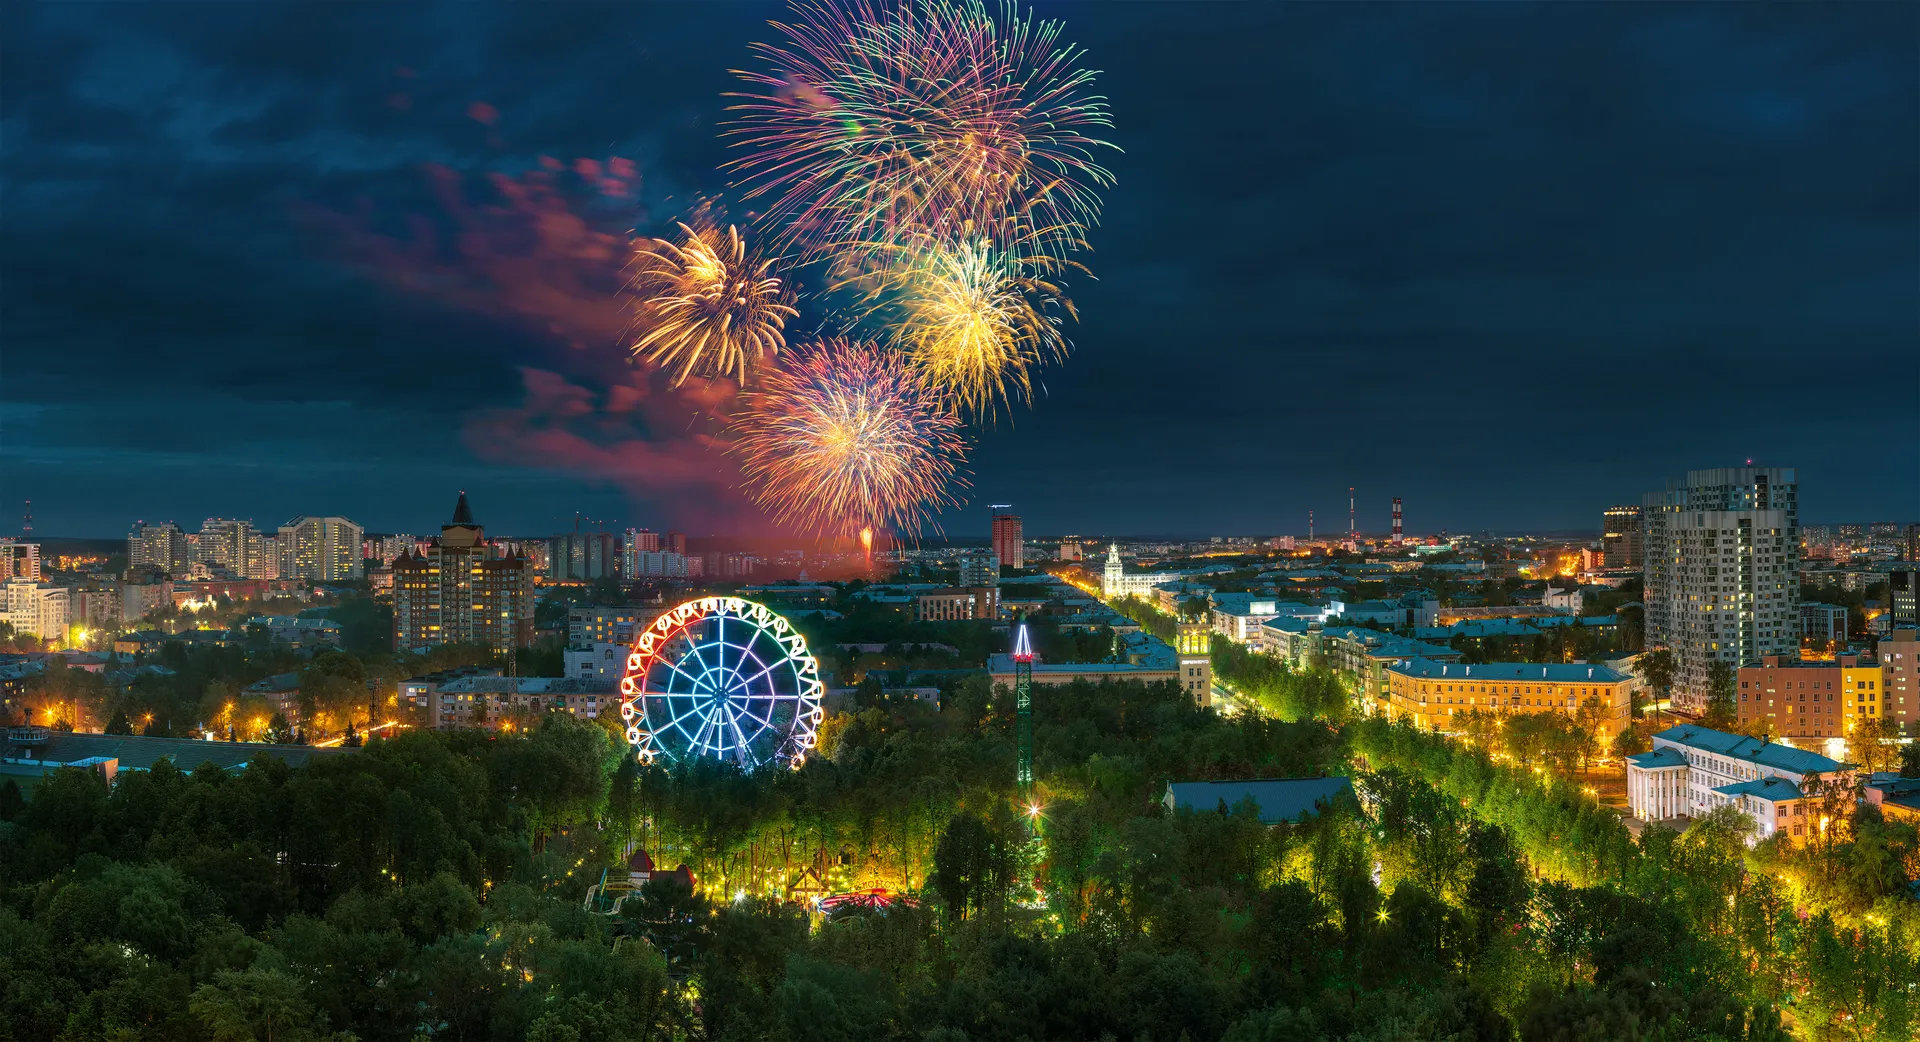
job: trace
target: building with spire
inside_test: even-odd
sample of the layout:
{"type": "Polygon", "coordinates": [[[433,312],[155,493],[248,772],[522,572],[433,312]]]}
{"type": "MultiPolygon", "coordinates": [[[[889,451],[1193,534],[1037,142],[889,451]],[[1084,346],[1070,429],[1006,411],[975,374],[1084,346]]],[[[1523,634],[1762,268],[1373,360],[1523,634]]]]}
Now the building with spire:
{"type": "Polygon", "coordinates": [[[1178,581],[1186,578],[1181,572],[1127,573],[1121,560],[1116,543],[1110,543],[1109,551],[1105,562],[1102,585],[1102,599],[1109,600],[1130,596],[1149,598],[1153,597],[1153,588],[1162,583],[1178,581]]]}
{"type": "Polygon", "coordinates": [[[394,559],[394,637],[396,650],[452,643],[483,644],[502,654],[531,645],[535,631],[532,564],[518,552],[503,553],[487,541],[462,490],[451,520],[424,552],[409,551],[394,559]]]}

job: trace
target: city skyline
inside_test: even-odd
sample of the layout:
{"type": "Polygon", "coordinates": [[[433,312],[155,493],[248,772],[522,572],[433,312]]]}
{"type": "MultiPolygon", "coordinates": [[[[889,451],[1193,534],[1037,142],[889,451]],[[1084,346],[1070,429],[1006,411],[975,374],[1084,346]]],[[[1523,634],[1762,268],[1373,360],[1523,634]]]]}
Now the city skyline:
{"type": "MultiPolygon", "coordinates": [[[[152,514],[127,520],[117,531],[50,531],[42,521],[36,504],[34,531],[22,535],[20,510],[0,517],[0,537],[23,540],[124,540],[129,530],[141,525],[177,524],[182,532],[197,532],[205,521],[249,521],[269,534],[283,524],[262,513],[247,518],[243,509],[208,510],[175,517],[152,514]]],[[[1129,539],[1204,539],[1215,536],[1240,537],[1307,536],[1306,518],[1292,528],[1277,520],[1272,526],[1234,529],[1215,527],[1124,530],[1092,524],[1066,524],[1045,528],[1026,526],[1028,538],[1052,539],[1093,534],[1129,539]]],[[[656,519],[613,516],[594,519],[583,515],[554,517],[547,528],[536,523],[520,529],[482,519],[505,538],[538,538],[575,531],[619,534],[631,529],[651,532],[658,538],[675,529],[656,519]]],[[[1497,536],[1533,535],[1552,536],[1602,532],[1606,526],[1599,522],[1566,525],[1406,526],[1407,536],[1491,534],[1497,536]]],[[[919,542],[927,545],[992,543],[991,518],[977,510],[942,519],[953,526],[925,533],[919,542]]],[[[401,519],[390,524],[360,523],[360,517],[346,510],[332,512],[355,522],[370,536],[427,531],[442,520],[441,514],[401,519]]],[[[810,536],[772,531],[691,531],[684,532],[692,538],[730,538],[804,545],[817,541],[810,536]]],[[[1913,523],[1909,515],[1843,515],[1820,511],[1817,506],[1804,525],[1829,527],[1843,524],[1913,523]]],[[[1356,506],[1356,533],[1381,538],[1391,534],[1391,502],[1370,518],[1365,504],[1356,506]]],[[[1345,515],[1333,516],[1322,511],[1314,523],[1314,535],[1322,540],[1346,533],[1345,515]]],[[[1649,481],[1649,488],[1621,496],[1632,501],[1661,482],[1649,481]]],[[[294,511],[288,521],[298,521],[309,512],[294,511]]],[[[1602,507],[1587,512],[1599,518],[1602,507]]],[[[393,517],[385,510],[373,516],[393,517]]],[[[450,494],[464,494],[466,489],[454,489],[450,494]]]]}
{"type": "Polygon", "coordinates": [[[659,1040],[738,1039],[1709,1039],[1920,1042],[1920,119],[1920,4],[1074,4],[1059,0],[577,0],[564,4],[0,4],[7,247],[0,254],[0,865],[8,885],[0,1038],[659,1040]]]}
{"type": "MultiPolygon", "coordinates": [[[[937,518],[948,535],[970,537],[987,502],[1015,502],[1032,532],[1285,531],[1342,529],[1345,489],[1359,487],[1361,528],[1384,531],[1390,498],[1405,499],[1408,531],[1589,527],[1594,511],[1687,470],[1755,463],[1800,468],[1809,520],[1912,516],[1920,496],[1914,398],[1826,415],[1903,370],[1920,309],[1919,174],[1909,6],[1838,8],[1208,8],[1209,18],[1170,22],[1148,7],[1064,8],[1119,119],[1105,221],[1087,235],[1100,278],[1070,285],[1081,319],[1070,364],[1040,369],[1034,404],[981,431],[965,506],[937,518]]],[[[649,9],[584,5],[562,26],[529,9],[393,8],[372,25],[317,9],[267,8],[183,21],[138,8],[14,7],[4,17],[20,50],[2,73],[14,190],[2,292],[10,320],[0,425],[0,532],[16,532],[19,500],[33,498],[43,535],[114,537],[133,520],[252,514],[263,526],[315,510],[384,530],[425,526],[464,487],[501,532],[563,531],[575,512],[700,532],[766,532],[722,457],[626,368],[608,273],[557,263],[569,246],[669,227],[698,198],[727,192],[715,130],[738,57],[779,5],[649,9]],[[520,189],[554,165],[562,206],[503,230],[489,177],[520,189]],[[259,40],[301,41],[301,61],[259,62],[259,40]]]]}

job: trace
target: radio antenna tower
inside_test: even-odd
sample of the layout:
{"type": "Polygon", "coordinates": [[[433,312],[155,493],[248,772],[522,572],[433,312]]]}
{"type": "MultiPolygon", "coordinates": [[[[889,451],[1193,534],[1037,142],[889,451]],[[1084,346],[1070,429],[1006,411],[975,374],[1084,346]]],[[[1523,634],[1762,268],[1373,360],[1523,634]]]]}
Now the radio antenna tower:
{"type": "Polygon", "coordinates": [[[32,534],[32,526],[31,499],[25,500],[22,533],[23,531],[23,537],[30,538],[32,534]]]}
{"type": "Polygon", "coordinates": [[[1349,487],[1349,522],[1348,537],[1350,541],[1355,537],[1355,510],[1354,487],[1349,487]]]}

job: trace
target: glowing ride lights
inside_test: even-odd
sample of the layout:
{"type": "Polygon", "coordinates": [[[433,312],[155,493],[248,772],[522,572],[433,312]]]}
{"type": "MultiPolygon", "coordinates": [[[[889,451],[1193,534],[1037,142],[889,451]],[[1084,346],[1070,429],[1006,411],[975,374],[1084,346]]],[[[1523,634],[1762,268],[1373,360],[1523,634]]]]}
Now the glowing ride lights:
{"type": "Polygon", "coordinates": [[[817,665],[803,638],[786,619],[760,604],[735,597],[705,597],[683,603],[659,617],[633,643],[620,687],[628,738],[643,762],[717,759],[751,770],[772,764],[798,768],[817,741],[823,689],[817,665]]]}

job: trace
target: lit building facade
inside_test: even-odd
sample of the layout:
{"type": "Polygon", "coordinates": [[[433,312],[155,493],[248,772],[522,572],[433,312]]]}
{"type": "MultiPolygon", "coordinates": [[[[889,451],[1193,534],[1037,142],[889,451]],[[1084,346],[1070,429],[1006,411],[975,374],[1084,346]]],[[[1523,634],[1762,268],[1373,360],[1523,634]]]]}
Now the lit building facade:
{"type": "Polygon", "coordinates": [[[1800,609],[1801,637],[1818,642],[1843,642],[1847,639],[1849,626],[1848,609],[1843,606],[1814,602],[1801,602],[1800,609]]]}
{"type": "Polygon", "coordinates": [[[184,572],[191,564],[185,533],[172,521],[150,526],[143,522],[136,522],[128,537],[128,568],[130,572],[157,571],[165,573],[184,572]]]}
{"type": "Polygon", "coordinates": [[[1387,714],[1394,719],[1407,719],[1432,730],[1457,731],[1455,718],[1475,710],[1502,715],[1554,712],[1570,717],[1577,716],[1588,699],[1599,699],[1603,713],[1596,737],[1608,743],[1629,725],[1633,678],[1610,667],[1584,664],[1490,663],[1475,664],[1446,663],[1415,658],[1386,666],[1388,685],[1387,714]]]}
{"type": "MultiPolygon", "coordinates": [[[[1627,757],[1627,797],[1632,814],[1643,821],[1699,817],[1721,806],[1734,806],[1755,821],[1754,842],[1779,833],[1801,841],[1823,828],[1822,782],[1850,782],[1852,772],[1844,765],[1825,756],[1778,743],[1691,725],[1680,725],[1653,735],[1651,751],[1627,757]]],[[[1844,813],[1851,813],[1853,800],[1848,794],[1844,813]]]]}
{"type": "Polygon", "coordinates": [[[617,551],[613,534],[606,532],[584,532],[576,531],[552,537],[549,541],[548,579],[555,582],[587,582],[616,575],[617,551]]]}
{"type": "Polygon", "coordinates": [[[1899,568],[1889,572],[1886,580],[1888,584],[1887,601],[1889,624],[1891,628],[1913,628],[1920,625],[1920,599],[1916,599],[1920,591],[1915,587],[1920,586],[1920,571],[1910,568],[1899,568]]]}
{"type": "Polygon", "coordinates": [[[1607,508],[1603,514],[1603,528],[1602,549],[1606,565],[1613,568],[1642,568],[1644,557],[1644,535],[1642,525],[1642,506],[1617,505],[1607,508]]]}
{"type": "Polygon", "coordinates": [[[613,606],[595,605],[569,608],[568,617],[568,645],[575,647],[584,647],[601,642],[628,644],[663,612],[664,608],[655,606],[613,606]]]}
{"type": "Polygon", "coordinates": [[[194,539],[192,558],[210,569],[222,569],[238,577],[251,578],[249,549],[251,541],[259,539],[259,535],[249,520],[208,518],[203,522],[201,530],[194,539]]]}
{"type": "Polygon", "coordinates": [[[1920,629],[1895,629],[1878,643],[1877,653],[1882,673],[1881,713],[1905,726],[1920,719],[1920,629]]]}
{"type": "Polygon", "coordinates": [[[1211,646],[1212,632],[1206,623],[1183,621],[1177,624],[1175,648],[1177,653],[1182,687],[1199,707],[1211,706],[1211,646]]]}
{"type": "Polygon", "coordinates": [[[43,578],[39,543],[17,542],[11,538],[0,538],[0,583],[16,579],[27,579],[37,582],[43,578]]]}
{"type": "Polygon", "coordinates": [[[988,550],[965,550],[957,555],[957,584],[962,587],[997,587],[1000,579],[1000,559],[996,553],[988,550]]]}
{"type": "Polygon", "coordinates": [[[1281,615],[1276,598],[1254,598],[1244,594],[1216,594],[1211,599],[1210,620],[1212,631],[1238,643],[1255,643],[1259,640],[1261,625],[1281,615]]]}
{"type": "Polygon", "coordinates": [[[362,545],[365,533],[361,526],[343,517],[333,516],[320,517],[300,516],[279,527],[277,538],[279,562],[277,577],[300,579],[323,583],[346,581],[363,578],[362,545]]]}
{"type": "Polygon", "coordinates": [[[993,553],[1003,565],[1016,569],[1024,568],[1024,549],[1021,517],[1008,513],[995,513],[992,517],[991,537],[993,553]]]}
{"type": "Polygon", "coordinates": [[[16,634],[29,635],[46,642],[64,642],[71,613],[71,590],[22,577],[7,580],[4,589],[5,619],[11,624],[16,634]]]}
{"type": "Polygon", "coordinates": [[[1149,599],[1153,598],[1153,588],[1162,583],[1178,581],[1185,577],[1180,573],[1168,572],[1144,573],[1126,573],[1115,542],[1110,545],[1104,568],[1102,586],[1102,598],[1108,600],[1131,596],[1149,599]]]}
{"type": "Polygon", "coordinates": [[[918,622],[935,622],[997,619],[999,611],[999,591],[997,587],[978,587],[969,589],[949,589],[920,594],[915,597],[915,617],[918,622]]]}
{"type": "MultiPolygon", "coordinates": [[[[1464,655],[1448,646],[1432,644],[1384,633],[1367,627],[1327,626],[1320,630],[1310,631],[1309,650],[1303,664],[1311,666],[1316,656],[1330,668],[1354,677],[1361,711],[1371,714],[1388,713],[1391,694],[1390,668],[1403,661],[1418,660],[1446,665],[1458,662],[1464,655]]],[[[1263,627],[1263,641],[1267,640],[1268,627],[1263,627]]]]}
{"type": "Polygon", "coordinates": [[[1882,670],[1877,662],[1852,654],[1842,654],[1832,661],[1803,661],[1796,657],[1768,656],[1758,665],[1743,666],[1738,672],[1737,716],[1744,725],[1766,724],[1771,734],[1792,738],[1827,738],[1846,735],[1862,721],[1876,721],[1881,714],[1882,670]]]}
{"type": "Polygon", "coordinates": [[[1795,655],[1799,645],[1800,540],[1796,472],[1791,468],[1744,467],[1694,471],[1662,492],[1646,495],[1643,509],[1646,647],[1671,649],[1676,663],[1675,706],[1697,712],[1705,709],[1709,665],[1721,661],[1730,667],[1759,662],[1767,655],[1795,655]]]}
{"type": "Polygon", "coordinates": [[[394,560],[394,637],[397,650],[451,643],[482,644],[501,654],[532,645],[534,633],[533,577],[530,563],[517,553],[495,556],[462,491],[451,522],[443,526],[440,538],[423,553],[409,553],[394,560]]]}
{"type": "Polygon", "coordinates": [[[537,725],[540,716],[557,712],[593,720],[603,712],[616,712],[622,696],[593,679],[582,680],[573,678],[467,675],[436,684],[426,693],[428,726],[438,730],[466,728],[514,731],[537,725]]]}

